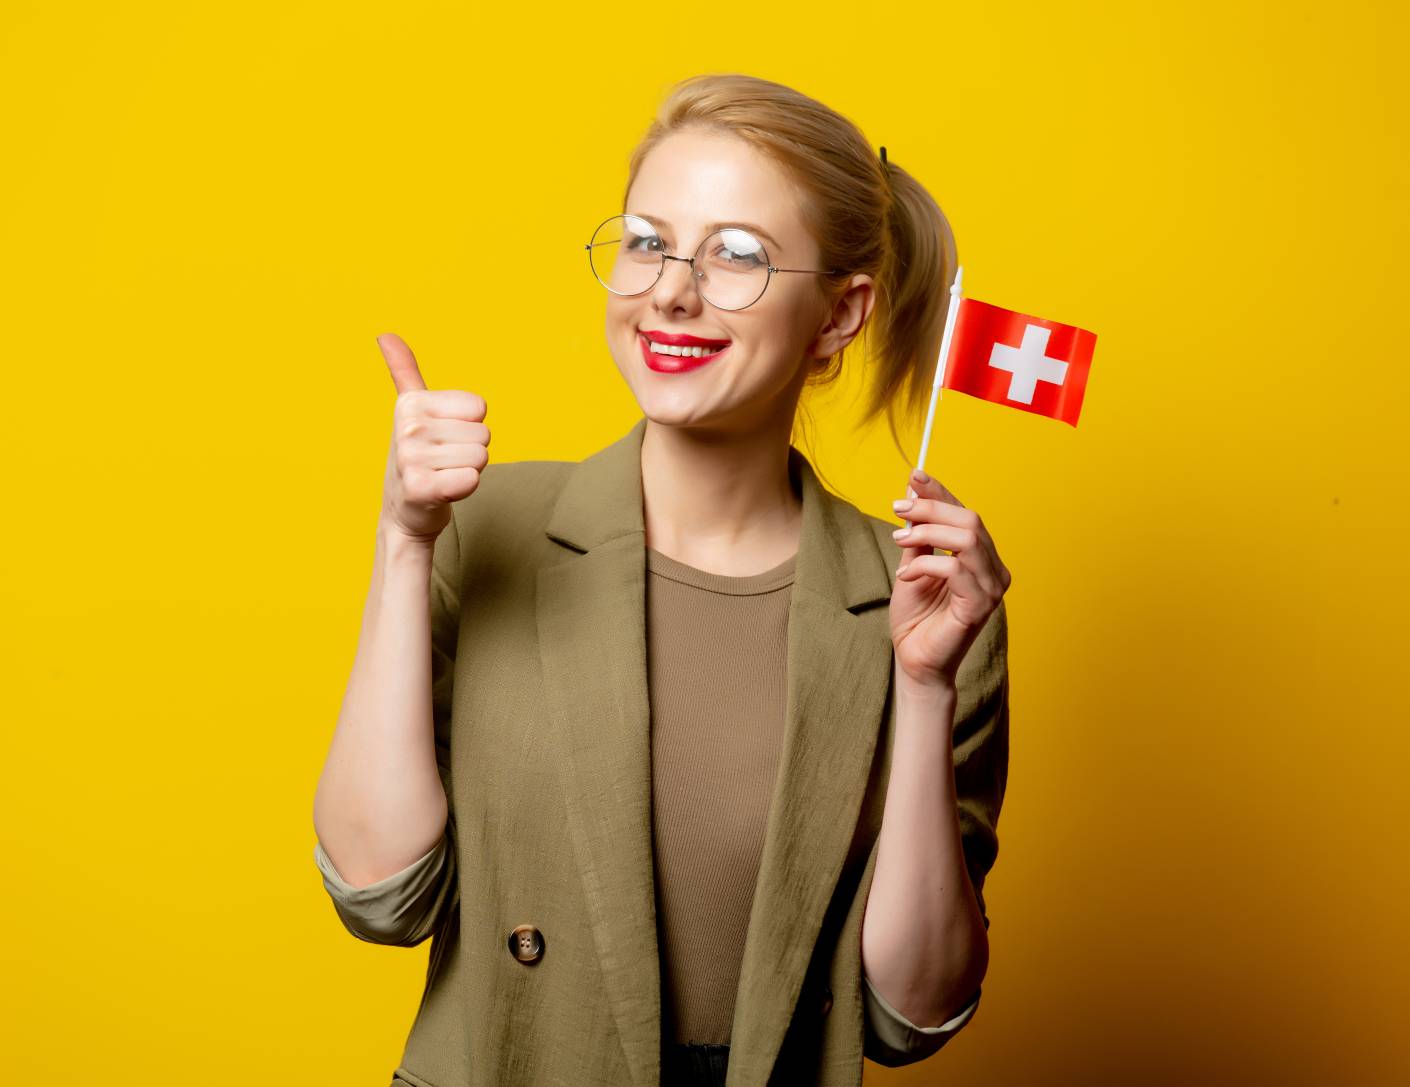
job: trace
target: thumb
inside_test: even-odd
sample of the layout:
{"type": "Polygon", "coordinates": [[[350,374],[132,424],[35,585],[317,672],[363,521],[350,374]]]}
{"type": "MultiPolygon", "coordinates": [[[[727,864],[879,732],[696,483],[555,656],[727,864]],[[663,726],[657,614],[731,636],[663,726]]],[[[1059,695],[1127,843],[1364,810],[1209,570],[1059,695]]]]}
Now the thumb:
{"type": "Polygon", "coordinates": [[[398,394],[413,390],[425,390],[427,387],[420,373],[415,357],[410,349],[400,337],[394,333],[385,333],[377,337],[377,342],[386,361],[398,394]]]}

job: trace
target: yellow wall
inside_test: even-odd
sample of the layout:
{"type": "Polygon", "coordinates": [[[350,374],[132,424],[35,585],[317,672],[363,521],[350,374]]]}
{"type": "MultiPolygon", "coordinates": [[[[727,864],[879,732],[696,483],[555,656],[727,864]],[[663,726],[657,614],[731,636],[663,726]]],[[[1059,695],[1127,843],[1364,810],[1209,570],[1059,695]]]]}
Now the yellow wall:
{"type": "MultiPolygon", "coordinates": [[[[987,887],[993,954],[982,1010],[935,1060],[895,1072],[867,1066],[870,1084],[1377,1084],[1408,1080],[1407,846],[1406,563],[1406,15],[1393,3],[989,4],[815,4],[800,13],[752,3],[570,7],[531,19],[453,4],[9,4],[0,18],[0,299],[5,345],[4,728],[0,732],[0,976],[4,1077],[11,1082],[385,1083],[420,995],[426,953],[360,945],[339,926],[312,864],[311,799],[351,663],[370,563],[394,390],[373,337],[391,329],[409,341],[429,381],[485,394],[496,459],[580,458],[625,431],[637,412],[602,343],[602,292],[589,277],[581,243],[618,202],[628,151],[669,82],[699,70],[740,70],[793,84],[841,109],[932,189],[953,220],[971,296],[1098,333],[1091,383],[1078,429],[952,393],[943,399],[927,466],[985,518],[1015,579],[1010,592],[1013,754],[998,862],[987,887]],[[517,245],[518,261],[476,258],[487,238],[517,245]]],[[[817,463],[854,502],[885,517],[908,469],[881,425],[854,436],[847,389],[818,403],[817,463]]]]}

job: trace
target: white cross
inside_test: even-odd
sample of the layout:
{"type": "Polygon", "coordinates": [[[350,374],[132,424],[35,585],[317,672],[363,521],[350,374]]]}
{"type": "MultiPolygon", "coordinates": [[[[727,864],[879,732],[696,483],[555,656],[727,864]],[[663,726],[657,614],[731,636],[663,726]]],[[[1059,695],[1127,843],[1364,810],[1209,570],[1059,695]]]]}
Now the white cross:
{"type": "Polygon", "coordinates": [[[1068,366],[1066,361],[1047,357],[1045,351],[1052,329],[1028,323],[1025,327],[1020,347],[1016,348],[1007,344],[995,343],[989,361],[989,366],[1012,373],[1007,399],[1031,405],[1036,385],[1039,380],[1059,385],[1063,383],[1068,366]]]}

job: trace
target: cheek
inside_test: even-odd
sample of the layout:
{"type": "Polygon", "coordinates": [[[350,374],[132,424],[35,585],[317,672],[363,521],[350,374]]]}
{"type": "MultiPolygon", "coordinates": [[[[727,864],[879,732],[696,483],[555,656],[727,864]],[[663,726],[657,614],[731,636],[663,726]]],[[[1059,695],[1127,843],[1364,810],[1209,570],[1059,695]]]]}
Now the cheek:
{"type": "Polygon", "coordinates": [[[616,354],[633,346],[635,338],[635,329],[638,322],[636,308],[626,300],[617,299],[607,304],[604,321],[604,331],[611,350],[616,354]]]}
{"type": "Polygon", "coordinates": [[[767,318],[752,323],[746,333],[749,353],[761,379],[773,384],[792,377],[808,344],[808,330],[797,311],[770,313],[767,318]]]}

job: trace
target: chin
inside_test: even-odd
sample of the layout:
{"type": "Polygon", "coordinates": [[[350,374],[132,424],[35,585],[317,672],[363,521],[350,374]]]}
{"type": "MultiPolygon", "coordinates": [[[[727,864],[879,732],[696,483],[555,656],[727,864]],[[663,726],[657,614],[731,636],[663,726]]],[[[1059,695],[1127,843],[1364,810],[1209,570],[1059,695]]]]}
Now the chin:
{"type": "Polygon", "coordinates": [[[719,421],[718,415],[696,399],[682,395],[648,391],[644,393],[634,390],[639,409],[653,424],[678,428],[706,425],[719,421]]]}

